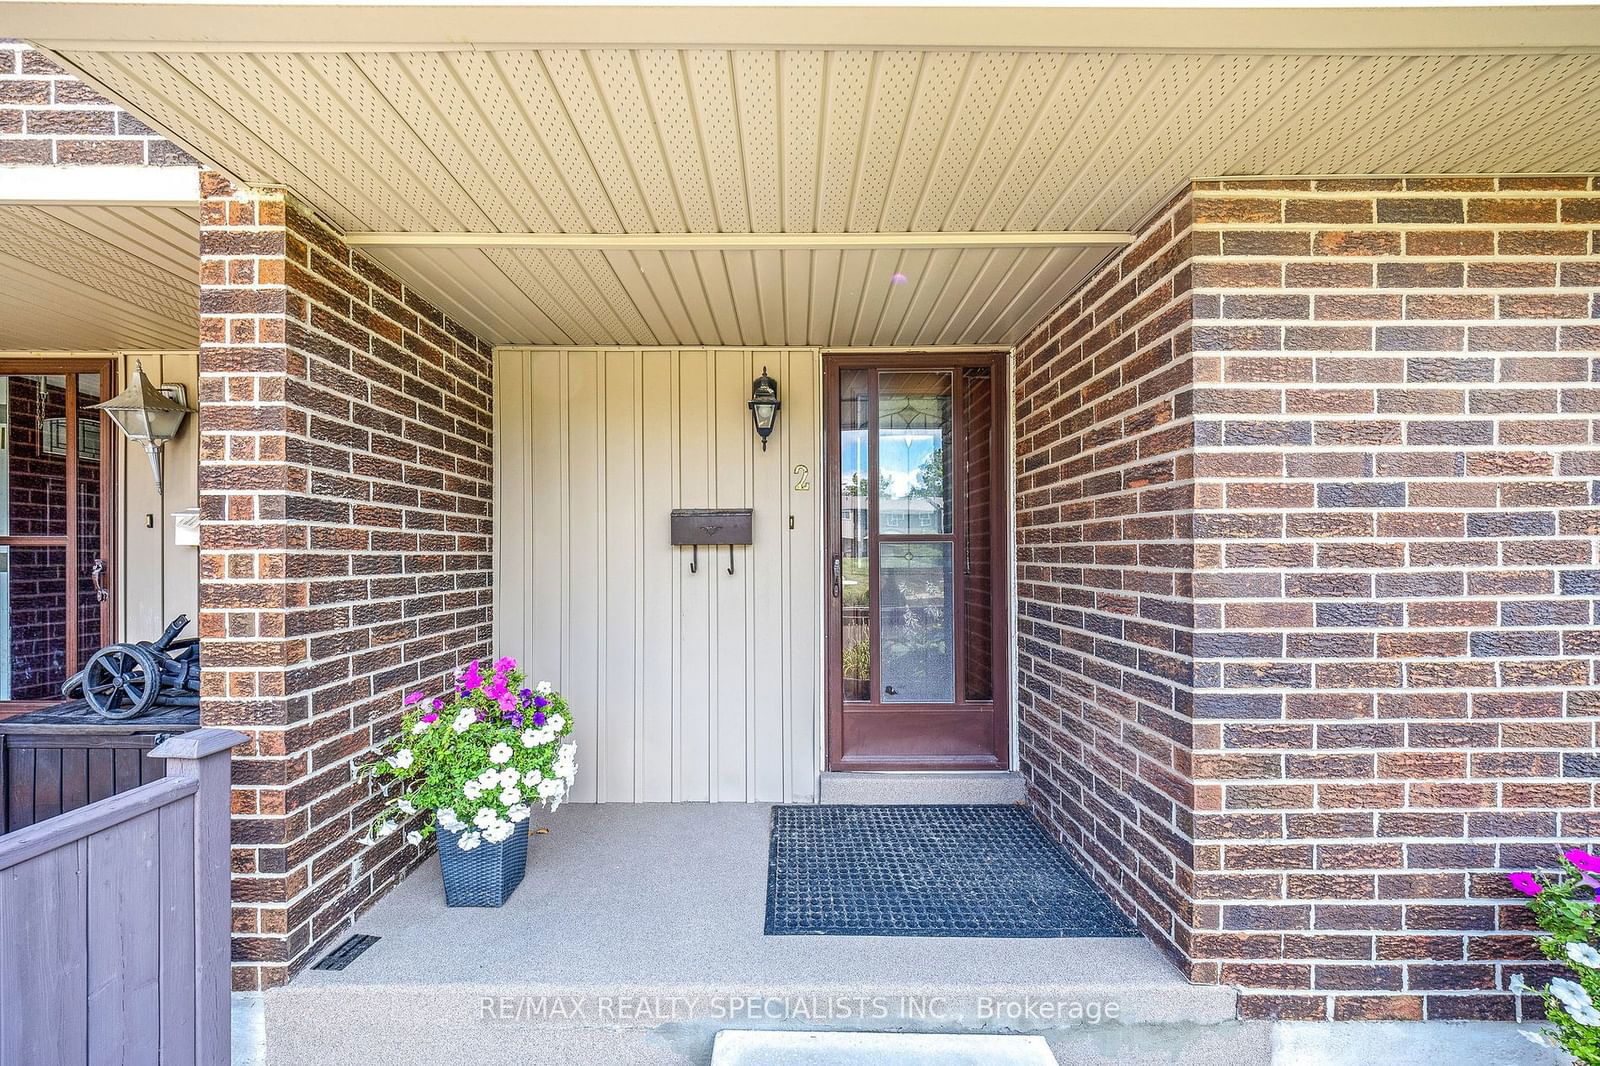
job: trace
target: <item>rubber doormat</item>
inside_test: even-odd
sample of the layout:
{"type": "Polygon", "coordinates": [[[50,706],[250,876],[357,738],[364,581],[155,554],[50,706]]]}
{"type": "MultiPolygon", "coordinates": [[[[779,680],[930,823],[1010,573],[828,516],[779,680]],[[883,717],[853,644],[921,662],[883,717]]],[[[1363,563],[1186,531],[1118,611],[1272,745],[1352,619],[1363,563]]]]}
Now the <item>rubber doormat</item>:
{"type": "Polygon", "coordinates": [[[804,805],[773,808],[765,932],[769,935],[1040,937],[1130,937],[1139,935],[1130,921],[1096,888],[1019,805],[804,805]]]}

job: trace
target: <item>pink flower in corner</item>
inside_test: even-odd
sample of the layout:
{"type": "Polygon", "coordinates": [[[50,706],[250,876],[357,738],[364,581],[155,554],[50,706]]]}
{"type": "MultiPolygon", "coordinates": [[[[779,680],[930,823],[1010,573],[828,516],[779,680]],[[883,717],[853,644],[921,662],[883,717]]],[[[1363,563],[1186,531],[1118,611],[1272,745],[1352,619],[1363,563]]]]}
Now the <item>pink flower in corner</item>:
{"type": "Polygon", "coordinates": [[[1582,871],[1589,873],[1600,873],[1600,858],[1581,849],[1573,848],[1563,853],[1563,857],[1575,867],[1582,871]]]}
{"type": "Polygon", "coordinates": [[[418,691],[412,693],[405,697],[404,701],[404,705],[408,707],[420,702],[426,698],[423,692],[418,691]]]}
{"type": "Polygon", "coordinates": [[[508,657],[502,657],[495,662],[494,667],[496,674],[502,675],[510,672],[516,669],[517,665],[515,658],[508,657]]]}
{"type": "Polygon", "coordinates": [[[473,660],[462,674],[460,678],[460,688],[463,693],[469,693],[481,687],[484,681],[479,671],[479,664],[478,660],[473,660]]]}
{"type": "Polygon", "coordinates": [[[1543,891],[1542,887],[1530,872],[1515,872],[1508,875],[1508,879],[1513,887],[1530,897],[1537,896],[1543,891]]]}

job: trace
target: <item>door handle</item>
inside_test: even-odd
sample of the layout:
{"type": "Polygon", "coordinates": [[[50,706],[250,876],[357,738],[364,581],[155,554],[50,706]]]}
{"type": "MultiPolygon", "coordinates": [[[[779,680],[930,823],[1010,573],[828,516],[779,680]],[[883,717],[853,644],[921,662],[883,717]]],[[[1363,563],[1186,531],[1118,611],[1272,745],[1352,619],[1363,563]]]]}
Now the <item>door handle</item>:
{"type": "Polygon", "coordinates": [[[102,578],[106,570],[106,563],[104,559],[96,557],[91,569],[91,575],[96,601],[102,603],[107,601],[109,597],[109,592],[102,582],[102,578]]]}
{"type": "Polygon", "coordinates": [[[833,583],[833,598],[839,598],[841,593],[842,565],[840,556],[835,555],[832,561],[833,583]]]}

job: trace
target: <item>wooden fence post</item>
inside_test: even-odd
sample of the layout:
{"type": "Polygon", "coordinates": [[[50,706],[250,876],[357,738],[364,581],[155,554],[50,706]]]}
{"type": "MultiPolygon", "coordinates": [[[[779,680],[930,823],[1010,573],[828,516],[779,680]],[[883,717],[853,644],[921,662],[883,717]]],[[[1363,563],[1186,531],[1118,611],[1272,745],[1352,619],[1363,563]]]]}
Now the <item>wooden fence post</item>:
{"type": "Polygon", "coordinates": [[[230,953],[231,897],[230,877],[231,749],[250,738],[235,730],[206,728],[172,737],[148,752],[149,757],[166,759],[168,777],[195,778],[193,890],[194,900],[195,1035],[196,1061],[202,1064],[225,1064],[231,1060],[231,962],[230,953]]]}

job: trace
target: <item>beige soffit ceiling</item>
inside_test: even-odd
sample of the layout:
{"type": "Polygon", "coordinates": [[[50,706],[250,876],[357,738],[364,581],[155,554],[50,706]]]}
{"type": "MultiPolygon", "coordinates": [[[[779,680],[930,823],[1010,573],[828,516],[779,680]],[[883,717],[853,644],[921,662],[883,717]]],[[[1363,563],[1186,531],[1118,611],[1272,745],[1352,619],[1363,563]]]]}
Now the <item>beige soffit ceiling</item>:
{"type": "Polygon", "coordinates": [[[1013,342],[1185,181],[1197,175],[1596,171],[1600,165],[1600,21],[1592,7],[1326,10],[683,9],[385,6],[0,4],[0,14],[202,157],[245,181],[286,185],[453,314],[497,342],[548,344],[913,345],[1013,342]],[[679,241],[628,237],[697,234],[679,241]]]}
{"type": "Polygon", "coordinates": [[[72,205],[36,206],[0,204],[0,286],[0,350],[90,350],[191,349],[198,343],[198,207],[72,205]]]}

